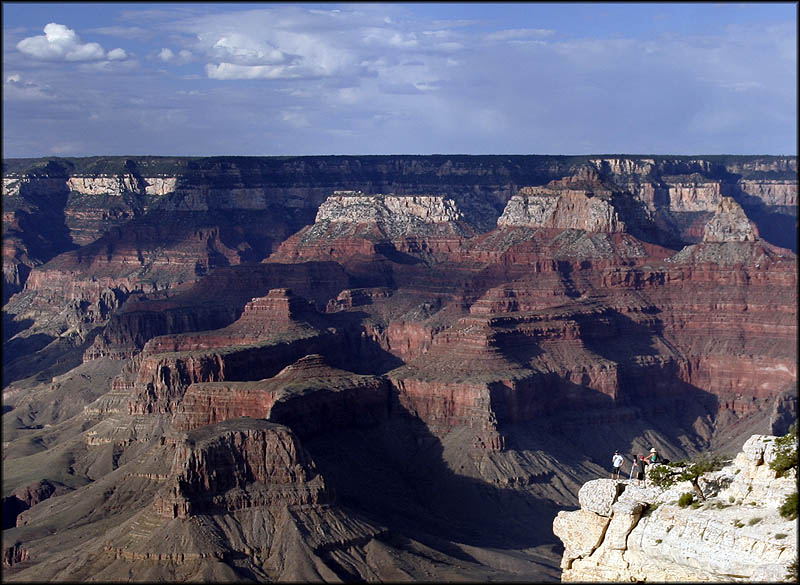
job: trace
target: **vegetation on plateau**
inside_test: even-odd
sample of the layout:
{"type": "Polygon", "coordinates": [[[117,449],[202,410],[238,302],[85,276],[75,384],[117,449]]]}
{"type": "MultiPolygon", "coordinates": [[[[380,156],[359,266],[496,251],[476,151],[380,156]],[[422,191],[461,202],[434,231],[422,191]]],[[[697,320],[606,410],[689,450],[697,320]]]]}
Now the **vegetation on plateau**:
{"type": "MultiPolygon", "coordinates": [[[[654,465],[649,474],[650,481],[654,485],[665,489],[681,481],[689,481],[701,502],[706,500],[699,485],[699,479],[703,474],[721,469],[731,459],[718,455],[700,455],[696,459],[654,465]]],[[[684,505],[690,505],[690,501],[684,505]]]]}
{"type": "MultiPolygon", "coordinates": [[[[776,476],[781,477],[786,474],[789,470],[794,469],[797,474],[798,470],[797,433],[797,420],[790,428],[787,434],[777,439],[774,444],[775,452],[775,457],[770,464],[770,468],[776,471],[776,476]]],[[[780,515],[786,519],[793,520],[798,517],[798,492],[797,491],[787,496],[779,509],[780,515]]]]}
{"type": "Polygon", "coordinates": [[[787,434],[775,440],[774,446],[775,452],[775,458],[770,464],[770,468],[777,472],[777,477],[781,477],[792,468],[798,470],[797,433],[797,420],[789,429],[787,434]]]}

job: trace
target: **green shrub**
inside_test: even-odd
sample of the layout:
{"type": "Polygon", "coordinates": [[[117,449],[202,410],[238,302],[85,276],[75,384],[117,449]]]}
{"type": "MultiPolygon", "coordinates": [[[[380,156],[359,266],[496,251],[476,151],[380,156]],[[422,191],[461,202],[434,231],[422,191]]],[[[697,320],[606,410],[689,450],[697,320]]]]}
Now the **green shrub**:
{"type": "Polygon", "coordinates": [[[745,525],[738,519],[737,519],[733,521],[732,524],[734,527],[739,528],[743,527],[745,525]]]}
{"type": "Polygon", "coordinates": [[[703,454],[690,461],[681,461],[674,463],[654,465],[648,474],[653,485],[665,489],[681,481],[689,481],[700,500],[706,500],[699,485],[698,480],[703,474],[721,469],[725,464],[729,462],[730,458],[717,455],[707,455],[703,454]]]}
{"type": "Polygon", "coordinates": [[[759,517],[754,517],[749,520],[748,523],[749,526],[753,526],[758,523],[763,519],[759,517]]]}
{"type": "Polygon", "coordinates": [[[688,492],[681,495],[678,500],[678,507],[684,508],[692,504],[694,500],[694,495],[688,492]]]}
{"type": "Polygon", "coordinates": [[[785,533],[777,533],[773,536],[776,540],[780,540],[784,539],[789,535],[785,533]]]}
{"type": "Polygon", "coordinates": [[[776,476],[781,477],[789,470],[793,468],[798,469],[797,436],[797,422],[794,422],[790,428],[787,434],[775,440],[775,458],[770,464],[770,468],[776,471],[776,476]]]}
{"type": "Polygon", "coordinates": [[[782,517],[791,520],[798,518],[798,492],[795,491],[794,493],[787,496],[779,509],[779,512],[782,517]]]}
{"type": "Polygon", "coordinates": [[[662,543],[662,539],[656,539],[655,543],[657,544],[661,544],[662,543]]]}

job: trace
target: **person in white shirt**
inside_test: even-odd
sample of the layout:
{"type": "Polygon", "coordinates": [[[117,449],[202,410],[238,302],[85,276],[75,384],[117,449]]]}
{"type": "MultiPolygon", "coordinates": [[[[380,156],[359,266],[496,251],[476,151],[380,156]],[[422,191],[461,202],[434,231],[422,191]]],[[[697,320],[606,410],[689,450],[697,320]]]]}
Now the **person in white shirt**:
{"type": "Polygon", "coordinates": [[[624,461],[624,458],[617,449],[612,459],[612,465],[613,469],[612,474],[612,479],[620,479],[621,469],[622,465],[624,461]]]}

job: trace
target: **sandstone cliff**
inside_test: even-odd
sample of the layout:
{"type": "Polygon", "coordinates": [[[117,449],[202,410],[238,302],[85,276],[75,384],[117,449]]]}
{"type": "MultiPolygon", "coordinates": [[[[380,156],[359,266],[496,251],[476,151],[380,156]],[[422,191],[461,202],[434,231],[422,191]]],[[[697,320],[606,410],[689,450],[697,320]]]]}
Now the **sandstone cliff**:
{"type": "Polygon", "coordinates": [[[797,490],[796,471],[779,478],[768,465],[775,458],[774,436],[753,435],[746,443],[731,465],[701,477],[700,483],[707,499],[698,505],[680,507],[676,502],[681,494],[694,492],[687,481],[666,490],[655,487],[639,487],[634,481],[602,479],[586,482],[579,492],[580,510],[559,512],[553,524],[554,533],[563,541],[565,548],[562,564],[562,581],[691,581],[777,582],[787,580],[789,566],[797,557],[797,522],[782,517],[778,510],[785,497],[797,490]]]}

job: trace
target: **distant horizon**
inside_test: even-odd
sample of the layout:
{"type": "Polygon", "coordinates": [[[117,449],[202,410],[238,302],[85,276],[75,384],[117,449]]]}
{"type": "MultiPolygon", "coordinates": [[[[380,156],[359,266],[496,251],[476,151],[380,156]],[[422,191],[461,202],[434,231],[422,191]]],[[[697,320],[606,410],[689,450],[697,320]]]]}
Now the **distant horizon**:
{"type": "Polygon", "coordinates": [[[348,156],[388,155],[399,152],[487,154],[502,153],[677,152],[735,154],[756,152],[797,154],[797,40],[798,6],[796,2],[730,3],[419,3],[277,3],[17,2],[3,2],[3,155],[9,158],[124,156],[92,153],[149,152],[148,156],[348,156]]]}
{"type": "Polygon", "coordinates": [[[783,158],[798,158],[797,154],[750,153],[743,154],[731,153],[622,153],[588,152],[577,154],[528,153],[397,153],[375,154],[354,154],[350,153],[332,154],[277,154],[261,155],[239,154],[182,155],[178,154],[97,154],[76,156],[52,155],[12,157],[3,156],[2,160],[75,159],[110,158],[192,158],[202,159],[211,158],[295,158],[346,157],[520,157],[600,157],[654,158],[675,157],[683,158],[700,157],[729,157],[752,158],[762,157],[783,158]]]}

